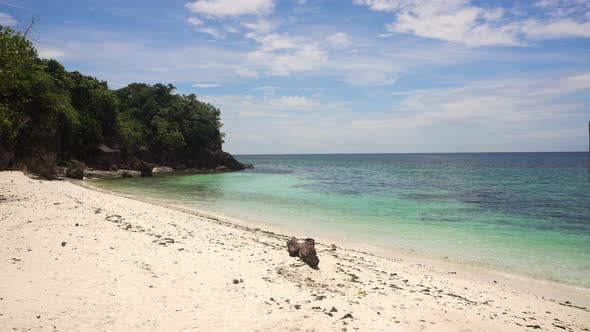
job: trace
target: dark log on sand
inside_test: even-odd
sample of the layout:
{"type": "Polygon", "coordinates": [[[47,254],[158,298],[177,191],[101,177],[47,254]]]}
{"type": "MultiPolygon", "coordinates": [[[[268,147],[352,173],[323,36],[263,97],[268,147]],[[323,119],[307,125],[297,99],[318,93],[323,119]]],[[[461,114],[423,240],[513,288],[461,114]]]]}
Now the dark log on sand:
{"type": "Polygon", "coordinates": [[[292,237],[287,243],[287,247],[290,257],[298,257],[307,264],[314,269],[318,269],[319,261],[315,248],[315,242],[313,239],[309,238],[302,240],[292,237]]]}

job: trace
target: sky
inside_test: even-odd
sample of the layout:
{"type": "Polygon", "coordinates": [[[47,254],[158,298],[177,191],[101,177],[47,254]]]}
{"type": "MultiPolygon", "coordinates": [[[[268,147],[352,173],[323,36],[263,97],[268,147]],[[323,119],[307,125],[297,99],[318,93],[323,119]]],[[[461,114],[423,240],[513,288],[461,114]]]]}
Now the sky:
{"type": "Polygon", "coordinates": [[[58,59],[69,70],[76,70],[109,82],[109,88],[116,89],[133,82],[174,84],[180,94],[196,94],[199,99],[221,108],[226,151],[238,154],[295,153],[394,153],[419,152],[568,151],[585,151],[588,147],[588,122],[590,118],[590,0],[475,1],[463,0],[157,0],[0,0],[0,24],[22,30],[33,17],[39,18],[31,35],[41,57],[58,59]]]}

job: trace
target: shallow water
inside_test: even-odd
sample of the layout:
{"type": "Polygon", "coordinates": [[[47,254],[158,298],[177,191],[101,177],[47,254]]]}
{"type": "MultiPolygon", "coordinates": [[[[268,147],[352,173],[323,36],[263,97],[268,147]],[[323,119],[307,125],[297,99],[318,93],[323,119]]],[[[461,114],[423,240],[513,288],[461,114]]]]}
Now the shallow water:
{"type": "Polygon", "coordinates": [[[150,178],[101,180],[94,184],[108,189],[151,197],[194,207],[245,220],[288,226],[297,225],[314,233],[386,247],[412,250],[427,256],[446,257],[453,261],[475,264],[581,286],[590,287],[590,190],[587,153],[483,153],[479,154],[383,154],[349,155],[297,155],[237,156],[240,161],[253,163],[257,169],[240,172],[216,174],[166,174],[150,178]]]}

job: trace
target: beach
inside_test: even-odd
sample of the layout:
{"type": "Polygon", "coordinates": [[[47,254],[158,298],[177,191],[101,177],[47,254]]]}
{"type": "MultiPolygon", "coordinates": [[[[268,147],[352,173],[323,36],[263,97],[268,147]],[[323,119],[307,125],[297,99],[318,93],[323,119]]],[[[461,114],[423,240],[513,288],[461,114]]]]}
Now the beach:
{"type": "Polygon", "coordinates": [[[253,224],[205,214],[195,210],[145,201],[85,187],[71,181],[44,181],[28,177],[19,172],[0,172],[0,179],[0,322],[0,330],[103,331],[178,331],[182,330],[231,331],[239,329],[246,331],[528,331],[590,331],[590,291],[586,288],[570,286],[408,256],[382,255],[348,247],[345,242],[334,244],[316,236],[320,269],[315,271],[287,253],[286,242],[290,237],[253,224]]]}

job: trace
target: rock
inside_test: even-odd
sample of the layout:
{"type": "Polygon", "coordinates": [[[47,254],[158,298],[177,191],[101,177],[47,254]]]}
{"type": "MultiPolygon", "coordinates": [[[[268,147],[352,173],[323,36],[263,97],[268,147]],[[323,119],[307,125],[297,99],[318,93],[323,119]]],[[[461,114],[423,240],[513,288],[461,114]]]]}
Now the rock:
{"type": "Polygon", "coordinates": [[[141,172],[141,177],[149,177],[153,176],[152,172],[153,168],[153,166],[147,162],[141,161],[140,167],[139,171],[141,172]]]}
{"type": "Polygon", "coordinates": [[[226,166],[223,166],[221,165],[214,168],[216,169],[214,170],[219,171],[226,171],[230,169],[226,166]]]}
{"type": "Polygon", "coordinates": [[[345,314],[341,319],[340,317],[340,320],[347,319],[353,319],[353,317],[351,313],[349,313],[345,314]]]}
{"type": "Polygon", "coordinates": [[[117,165],[114,164],[110,166],[109,169],[111,171],[118,171],[118,169],[117,165]]]}
{"type": "Polygon", "coordinates": [[[30,173],[38,175],[46,179],[51,180],[55,179],[58,175],[57,164],[57,157],[55,153],[44,150],[39,149],[32,152],[30,157],[23,161],[24,167],[23,171],[26,173],[30,173]]]}
{"type": "Polygon", "coordinates": [[[298,241],[295,237],[292,237],[287,243],[287,247],[289,254],[289,256],[294,257],[298,257],[299,249],[300,247],[298,241]]]}
{"type": "Polygon", "coordinates": [[[123,171],[121,174],[123,178],[132,178],[133,176],[130,172],[126,171],[123,171]]]}
{"type": "Polygon", "coordinates": [[[168,172],[172,172],[175,170],[171,167],[165,166],[156,166],[158,167],[154,167],[153,170],[154,173],[168,172]]]}
{"type": "Polygon", "coordinates": [[[85,164],[81,162],[76,160],[71,160],[70,164],[66,170],[65,175],[66,177],[76,179],[83,179],[84,175],[85,164]]]}
{"type": "Polygon", "coordinates": [[[140,165],[142,161],[136,157],[132,156],[128,158],[127,158],[126,162],[121,165],[120,164],[120,168],[125,168],[127,169],[139,171],[140,167],[140,165]]]}
{"type": "Polygon", "coordinates": [[[243,165],[245,169],[254,169],[254,165],[250,163],[242,163],[242,165],[243,165]]]}
{"type": "Polygon", "coordinates": [[[187,169],[187,166],[183,164],[184,165],[177,165],[174,169],[177,171],[183,171],[187,169]]]}
{"type": "MultiPolygon", "coordinates": [[[[154,242],[158,244],[164,246],[168,246],[166,245],[175,243],[175,241],[173,238],[163,237],[165,238],[160,238],[153,241],[154,242]]],[[[129,226],[131,226],[130,224],[129,226]]]]}
{"type": "Polygon", "coordinates": [[[316,252],[315,247],[315,242],[312,238],[307,238],[304,243],[300,246],[299,253],[299,257],[312,268],[317,269],[319,264],[319,259],[316,252]]]}
{"type": "Polygon", "coordinates": [[[318,269],[319,261],[315,248],[315,243],[314,239],[308,238],[304,240],[299,240],[295,238],[291,238],[287,243],[287,248],[290,256],[294,257],[298,256],[304,262],[314,269],[318,269]]]}
{"type": "Polygon", "coordinates": [[[244,170],[245,168],[243,164],[238,161],[230,154],[226,152],[222,152],[220,157],[219,164],[223,166],[227,166],[230,170],[244,170]]]}

